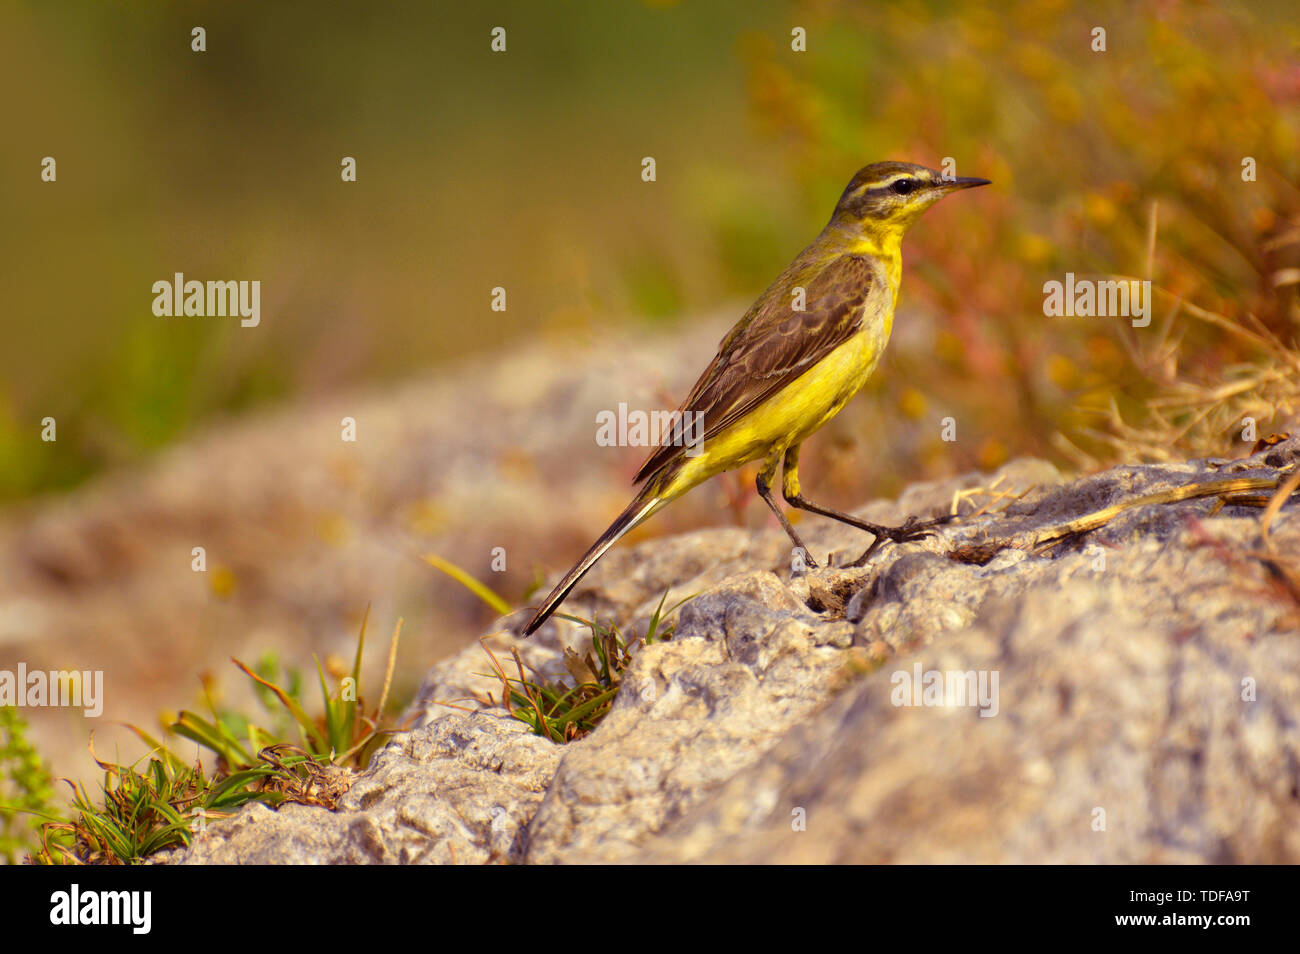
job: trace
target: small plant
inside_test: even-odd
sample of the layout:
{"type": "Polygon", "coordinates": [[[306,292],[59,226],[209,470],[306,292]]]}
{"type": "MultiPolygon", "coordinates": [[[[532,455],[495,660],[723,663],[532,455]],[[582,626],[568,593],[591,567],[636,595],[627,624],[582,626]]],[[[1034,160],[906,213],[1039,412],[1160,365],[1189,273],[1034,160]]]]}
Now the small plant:
{"type": "Polygon", "coordinates": [[[207,820],[227,816],[249,801],[260,800],[273,805],[285,800],[283,782],[268,787],[265,783],[284,771],[283,766],[265,764],[223,776],[205,777],[200,764],[187,765],[163,748],[156,748],[144,769],[94,758],[104,773],[102,807],[83,784],[69,782],[73,790],[73,819],[44,824],[41,834],[41,848],[32,854],[32,861],[43,864],[134,864],[161,850],[188,845],[207,820]]]}
{"type": "Polygon", "coordinates": [[[219,757],[219,766],[232,771],[254,767],[259,760],[252,754],[270,746],[287,744],[284,737],[293,731],[305,754],[319,762],[363,767],[376,747],[391,732],[379,729],[379,719],[388,697],[402,623],[399,619],[391,642],[386,674],[378,706],[367,716],[360,695],[360,672],[368,619],[368,610],[361,629],[352,669],[331,693],[319,659],[315,659],[321,694],[323,714],[318,718],[309,717],[301,702],[302,677],[293,669],[281,674],[275,658],[265,656],[256,671],[237,659],[231,661],[254,682],[266,713],[273,721],[268,730],[237,714],[219,711],[207,692],[211,719],[183,710],[170,730],[211,750],[219,757]]]}
{"type": "MultiPolygon", "coordinates": [[[[502,686],[502,701],[511,715],[529,725],[535,733],[558,743],[564,743],[583,737],[594,729],[610,710],[626,670],[638,647],[673,638],[675,625],[664,625],[666,619],[692,597],[687,597],[664,612],[666,591],[650,619],[645,636],[627,638],[613,625],[562,614],[564,618],[588,627],[591,633],[591,648],[583,656],[566,647],[564,651],[565,665],[573,679],[573,686],[562,680],[547,682],[529,676],[517,650],[511,650],[518,677],[509,676],[494,653],[483,642],[483,647],[502,686]]],[[[488,704],[495,704],[489,695],[488,704]]]]}
{"type": "MultiPolygon", "coordinates": [[[[565,614],[555,615],[587,627],[591,633],[591,647],[584,657],[565,647],[563,660],[573,680],[572,686],[563,680],[547,682],[529,676],[517,650],[511,650],[517,676],[509,676],[500,661],[484,641],[480,641],[492,665],[496,677],[502,686],[502,702],[511,715],[529,725],[535,733],[562,744],[589,734],[610,710],[625,671],[638,647],[673,638],[674,626],[664,622],[693,596],[683,599],[665,611],[666,591],[650,618],[645,636],[625,639],[616,626],[565,614]]],[[[498,613],[506,616],[515,610],[506,600],[462,568],[436,555],[424,555],[421,560],[454,579],[498,613]]],[[[479,703],[495,706],[497,701],[489,695],[479,703]]],[[[442,703],[457,708],[453,703],[442,703]]]]}
{"type": "Polygon", "coordinates": [[[55,818],[53,805],[55,797],[54,784],[39,754],[26,738],[27,724],[15,706],[0,707],[0,860],[7,864],[15,864],[31,851],[36,843],[42,818],[55,818]]]}
{"type": "MultiPolygon", "coordinates": [[[[353,668],[341,674],[335,691],[329,690],[324,669],[316,660],[324,711],[316,719],[308,715],[301,702],[302,677],[294,670],[282,670],[274,656],[264,656],[255,670],[235,659],[233,663],[254,681],[271,728],[262,728],[249,717],[216,706],[209,679],[203,682],[211,718],[184,710],[166,731],[196,742],[216,755],[216,768],[209,777],[198,759],[191,765],[177,757],[166,744],[136,726],[130,727],[152,750],[133,765],[103,760],[90,753],[104,773],[101,799],[94,798],[83,784],[69,782],[73,792],[72,817],[64,818],[46,810],[50,798],[31,768],[31,755],[24,757],[23,784],[16,787],[34,804],[24,809],[51,819],[40,826],[40,847],[29,855],[34,863],[134,864],[161,850],[186,846],[208,821],[227,816],[252,800],[275,806],[289,801],[332,808],[352,784],[352,769],[365,765],[374,749],[394,730],[380,728],[380,717],[387,700],[402,623],[397,621],[379,703],[368,715],[359,693],[361,661],[369,612],[361,627],[353,668]]],[[[21,733],[8,732],[5,751],[21,752],[21,733]]]]}

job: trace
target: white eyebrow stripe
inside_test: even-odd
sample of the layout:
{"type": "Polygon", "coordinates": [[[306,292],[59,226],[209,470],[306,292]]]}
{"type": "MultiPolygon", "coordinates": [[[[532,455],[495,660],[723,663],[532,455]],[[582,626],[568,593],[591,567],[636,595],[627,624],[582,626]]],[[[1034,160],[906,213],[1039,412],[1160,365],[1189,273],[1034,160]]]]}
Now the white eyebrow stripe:
{"type": "Polygon", "coordinates": [[[886,180],[866,184],[862,188],[858,190],[857,195],[864,195],[868,192],[888,188],[896,182],[905,179],[914,179],[916,178],[912,173],[904,172],[895,175],[886,180]]]}

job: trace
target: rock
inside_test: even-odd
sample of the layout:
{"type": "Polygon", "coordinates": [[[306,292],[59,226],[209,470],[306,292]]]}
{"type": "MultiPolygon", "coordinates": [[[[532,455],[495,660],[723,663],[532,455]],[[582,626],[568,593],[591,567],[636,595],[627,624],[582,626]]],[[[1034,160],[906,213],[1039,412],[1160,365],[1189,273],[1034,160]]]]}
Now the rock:
{"type": "Polygon", "coordinates": [[[521,722],[502,714],[449,712],[433,724],[397,738],[379,752],[334,810],[291,803],[274,810],[253,804],[233,818],[212,824],[187,852],[174,852],[170,860],[187,864],[487,863],[515,858],[520,834],[535,813],[562,754],[560,748],[533,734],[521,722]]]}
{"type": "MultiPolygon", "coordinates": [[[[864,567],[834,566],[791,576],[788,543],[779,533],[708,530],[613,552],[584,582],[568,612],[598,612],[640,632],[665,592],[696,595],[677,612],[674,637],[639,649],[607,718],[589,736],[562,746],[543,740],[489,702],[488,658],[477,645],[432,669],[414,709],[415,731],[395,738],[360,775],[338,810],[256,807],[210,826],[177,861],[385,862],[1242,863],[1300,862],[1300,592],[1292,590],[1300,562],[1300,505],[1292,501],[1272,520],[1272,553],[1260,546],[1260,508],[1201,498],[1122,509],[1091,533],[1060,535],[1063,523],[1159,491],[1231,477],[1277,477],[1300,460],[1300,438],[1245,460],[1119,468],[1071,482],[1040,461],[1015,461],[998,473],[912,487],[895,505],[878,502],[859,511],[867,519],[893,522],[961,500],[964,518],[917,542],[882,548],[864,567]]],[[[501,629],[485,642],[504,661],[515,646],[527,666],[551,678],[564,674],[561,646],[578,642],[581,629],[560,621],[526,642],[501,629]]],[[[866,542],[851,527],[804,522],[811,548],[850,561],[866,542]]]]}
{"type": "MultiPolygon", "coordinates": [[[[687,390],[699,354],[712,346],[735,317],[722,311],[671,333],[611,332],[588,344],[528,341],[401,385],[295,403],[219,424],[127,470],[106,474],[75,491],[0,510],[0,670],[77,668],[102,671],[107,685],[102,718],[82,718],[75,709],[27,708],[32,737],[56,775],[99,777],[86,743],[93,730],[98,751],[118,751],[128,763],[146,750],[125,724],[155,729],[160,711],[204,707],[199,674],[211,673],[230,707],[244,711],[258,705],[250,683],[229,663],[232,656],[251,663],[267,651],[310,668],[312,654],[352,658],[363,613],[372,604],[365,673],[383,672],[396,618],[406,619],[393,691],[414,693],[429,662],[461,648],[489,617],[477,597],[418,558],[430,553],[451,559],[502,593],[521,593],[543,562],[561,562],[586,545],[625,504],[640,448],[593,448],[595,414],[620,400],[655,408],[659,389],[687,390]],[[494,550],[509,543],[508,571],[494,573],[494,550]],[[339,440],[344,417],[357,421],[357,442],[339,440]],[[195,547],[203,547],[206,570],[195,572],[195,547]]],[[[681,502],[657,527],[716,523],[716,498],[703,492],[681,502]]],[[[739,533],[737,560],[751,540],[739,533]]]]}

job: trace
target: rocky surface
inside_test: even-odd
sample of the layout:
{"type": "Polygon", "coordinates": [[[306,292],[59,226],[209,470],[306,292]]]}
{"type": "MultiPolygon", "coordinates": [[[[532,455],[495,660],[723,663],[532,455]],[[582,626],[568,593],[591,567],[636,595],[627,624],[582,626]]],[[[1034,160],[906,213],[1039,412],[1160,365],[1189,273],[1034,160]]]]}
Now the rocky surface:
{"type": "MultiPolygon", "coordinates": [[[[110,474],[75,491],[0,511],[0,671],[72,668],[104,672],[103,716],[85,720],[77,710],[27,708],[35,742],[56,773],[93,780],[99,774],[86,745],[92,731],[99,752],[119,751],[127,762],[145,751],[123,723],[155,728],[160,710],[204,709],[199,674],[211,673],[233,707],[256,705],[231,656],[252,662],[268,651],[310,672],[312,653],[350,658],[368,604],[374,652],[365,671],[384,671],[387,636],[399,616],[406,618],[394,690],[410,697],[429,663],[463,647],[491,616],[475,596],[417,559],[427,552],[451,559],[504,594],[520,594],[547,561],[561,562],[583,547],[625,503],[640,449],[595,446],[595,414],[620,400],[651,408],[673,402],[660,391],[684,392],[696,365],[726,327],[731,312],[707,316],[675,335],[612,331],[594,343],[525,341],[503,352],[396,387],[302,402],[218,426],[131,469],[110,474]],[[354,420],[356,441],[342,441],[343,419],[354,420]],[[193,570],[195,546],[205,548],[205,571],[193,570]],[[496,547],[507,548],[507,570],[493,565],[496,547]]],[[[716,499],[703,492],[681,502],[681,526],[717,524],[716,499]]]]}
{"type": "MultiPolygon", "coordinates": [[[[1262,509],[1207,497],[1124,508],[1090,534],[1061,536],[1048,530],[1091,512],[1184,485],[1284,476],[1300,462],[1300,438],[1245,459],[1120,468],[1070,482],[1042,461],[1018,460],[994,474],[913,487],[896,502],[875,502],[858,513],[878,522],[955,506],[962,517],[926,540],[883,548],[863,567],[846,566],[864,545],[861,533],[814,518],[801,524],[816,556],[835,555],[836,566],[791,576],[789,544],[779,533],[711,530],[614,550],[565,605],[567,612],[611,618],[642,633],[659,598],[695,595],[677,614],[675,635],[636,654],[609,715],[589,737],[561,746],[542,739],[485,699],[496,687],[483,649],[473,646],[430,670],[414,709],[416,728],[383,748],[334,812],[315,807],[253,808],[209,826],[188,852],[167,859],[191,863],[461,862],[1298,862],[1300,848],[1300,502],[1276,513],[1267,544],[1260,537],[1262,509]],[[903,688],[934,673],[949,679],[948,689],[904,698],[903,688]],[[960,695],[966,673],[974,695],[960,695]]],[[[564,674],[561,646],[580,643],[583,631],[567,621],[550,624],[530,642],[511,635],[523,619],[510,618],[485,640],[503,658],[515,646],[528,666],[553,678],[564,674]]]]}

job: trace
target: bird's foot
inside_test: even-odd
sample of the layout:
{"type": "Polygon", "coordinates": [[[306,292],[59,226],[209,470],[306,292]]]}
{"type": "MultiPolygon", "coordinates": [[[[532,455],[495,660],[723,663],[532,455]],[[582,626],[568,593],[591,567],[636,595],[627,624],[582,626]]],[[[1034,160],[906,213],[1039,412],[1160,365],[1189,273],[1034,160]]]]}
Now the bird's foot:
{"type": "Polygon", "coordinates": [[[934,535],[934,528],[950,523],[955,517],[951,514],[946,514],[937,518],[921,521],[915,516],[911,516],[899,527],[889,527],[863,523],[862,528],[875,535],[875,539],[867,550],[855,561],[846,566],[851,567],[862,567],[886,540],[898,544],[899,543],[910,542],[934,535]]]}

